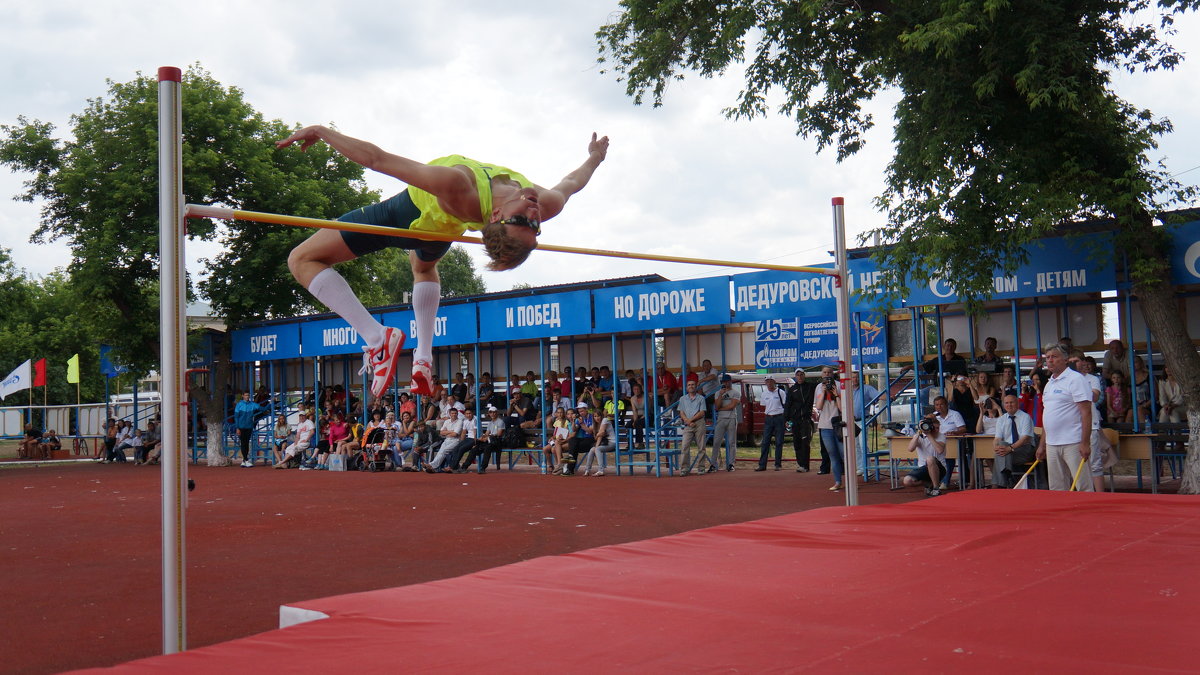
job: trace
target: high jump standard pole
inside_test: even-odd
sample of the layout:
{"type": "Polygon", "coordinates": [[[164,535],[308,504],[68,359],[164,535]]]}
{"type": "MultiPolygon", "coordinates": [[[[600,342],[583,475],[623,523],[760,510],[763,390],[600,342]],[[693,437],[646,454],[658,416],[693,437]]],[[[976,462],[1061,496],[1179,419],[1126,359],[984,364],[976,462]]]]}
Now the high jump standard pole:
{"type": "Polygon", "coordinates": [[[849,292],[850,282],[844,220],[844,198],[836,197],[832,199],[835,248],[835,269],[837,273],[838,288],[836,295],[836,309],[840,370],[839,387],[841,398],[842,419],[845,423],[843,453],[844,470],[843,483],[847,506],[858,506],[857,475],[856,433],[854,416],[853,395],[854,388],[846,386],[852,378],[852,358],[849,292]]]}
{"type": "Polygon", "coordinates": [[[160,67],[158,71],[159,119],[159,147],[160,347],[161,401],[162,569],[162,647],[164,655],[186,650],[186,584],[184,542],[185,536],[186,462],[184,458],[186,439],[181,406],[186,406],[183,377],[186,360],[185,291],[185,265],[183,235],[181,70],[176,67],[160,67]]]}

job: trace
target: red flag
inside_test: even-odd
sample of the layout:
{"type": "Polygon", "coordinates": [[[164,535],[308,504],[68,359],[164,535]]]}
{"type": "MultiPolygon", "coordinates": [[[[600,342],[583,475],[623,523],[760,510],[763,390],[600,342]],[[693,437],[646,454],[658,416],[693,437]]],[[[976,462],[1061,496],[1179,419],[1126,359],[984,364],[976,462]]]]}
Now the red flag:
{"type": "Polygon", "coordinates": [[[34,363],[34,371],[33,386],[46,386],[46,363],[44,358],[34,363]]]}

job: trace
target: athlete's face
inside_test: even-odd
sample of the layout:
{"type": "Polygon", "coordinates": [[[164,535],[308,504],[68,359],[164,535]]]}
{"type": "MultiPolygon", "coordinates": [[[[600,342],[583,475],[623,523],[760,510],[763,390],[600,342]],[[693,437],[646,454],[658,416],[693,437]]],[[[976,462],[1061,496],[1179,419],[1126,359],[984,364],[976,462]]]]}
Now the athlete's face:
{"type": "Polygon", "coordinates": [[[536,245],[537,237],[540,232],[541,212],[536,189],[532,188],[520,188],[511,197],[495,207],[494,221],[505,223],[506,230],[509,235],[519,240],[524,240],[531,246],[536,245]]]}

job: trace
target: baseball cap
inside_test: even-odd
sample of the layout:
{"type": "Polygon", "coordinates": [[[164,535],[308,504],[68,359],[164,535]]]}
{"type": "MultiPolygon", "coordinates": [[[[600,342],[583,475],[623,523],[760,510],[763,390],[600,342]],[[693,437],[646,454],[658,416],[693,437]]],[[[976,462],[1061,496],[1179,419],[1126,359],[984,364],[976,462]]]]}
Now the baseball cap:
{"type": "Polygon", "coordinates": [[[580,402],[576,407],[578,409],[587,409],[588,405],[584,402],[580,402]]]}
{"type": "Polygon", "coordinates": [[[726,373],[721,376],[720,381],[723,382],[731,382],[733,378],[730,374],[726,373]]]}
{"type": "Polygon", "coordinates": [[[763,380],[766,381],[770,381],[774,382],[776,381],[775,377],[769,375],[763,380]]]}
{"type": "Polygon", "coordinates": [[[493,412],[498,411],[498,407],[497,409],[494,405],[489,404],[487,407],[487,411],[489,412],[493,412]]]}

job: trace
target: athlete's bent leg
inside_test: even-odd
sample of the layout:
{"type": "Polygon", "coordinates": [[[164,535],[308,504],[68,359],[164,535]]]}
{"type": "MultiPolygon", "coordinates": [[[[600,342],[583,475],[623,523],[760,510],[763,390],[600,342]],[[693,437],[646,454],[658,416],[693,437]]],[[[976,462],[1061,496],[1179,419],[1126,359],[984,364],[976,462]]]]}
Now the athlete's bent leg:
{"type": "Polygon", "coordinates": [[[320,230],[292,250],[288,259],[288,266],[296,280],[319,300],[348,322],[370,347],[378,347],[384,340],[384,327],[375,320],[354,294],[343,277],[332,268],[334,264],[351,260],[357,257],[346,245],[338,230],[320,230]]]}
{"type": "Polygon", "coordinates": [[[410,251],[410,260],[414,280],[412,301],[416,326],[416,345],[414,349],[411,388],[414,393],[431,396],[430,382],[432,374],[432,345],[438,308],[440,304],[440,279],[437,268],[437,261],[426,261],[419,256],[417,251],[410,251]]]}

